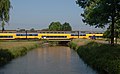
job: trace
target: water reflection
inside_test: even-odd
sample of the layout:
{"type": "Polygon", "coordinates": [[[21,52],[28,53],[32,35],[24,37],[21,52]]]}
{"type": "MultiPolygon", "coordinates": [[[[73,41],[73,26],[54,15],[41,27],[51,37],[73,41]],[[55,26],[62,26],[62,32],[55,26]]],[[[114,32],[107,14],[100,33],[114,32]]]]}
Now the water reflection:
{"type": "Polygon", "coordinates": [[[34,50],[30,52],[25,56],[14,60],[7,65],[1,69],[0,70],[0,74],[96,74],[91,68],[87,67],[87,65],[83,63],[81,59],[78,57],[77,53],[72,50],[68,47],[58,46],[54,47],[45,47],[34,50]]]}

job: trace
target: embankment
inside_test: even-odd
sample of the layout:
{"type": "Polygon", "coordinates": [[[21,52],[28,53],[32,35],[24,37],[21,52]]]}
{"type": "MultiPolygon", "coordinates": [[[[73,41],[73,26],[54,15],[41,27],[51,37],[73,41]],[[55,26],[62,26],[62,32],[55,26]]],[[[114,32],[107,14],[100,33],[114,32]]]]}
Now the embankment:
{"type": "Polygon", "coordinates": [[[40,46],[38,42],[32,42],[34,41],[30,42],[0,42],[0,67],[3,66],[13,59],[15,59],[16,58],[24,55],[28,53],[27,52],[31,50],[40,46]]]}
{"type": "MultiPolygon", "coordinates": [[[[95,69],[99,72],[97,73],[104,74],[120,74],[120,45],[118,45],[112,46],[108,44],[104,44],[95,42],[90,42],[86,44],[83,45],[83,42],[82,45],[77,45],[79,44],[77,42],[73,41],[75,42],[71,42],[69,45],[70,47],[76,50],[79,55],[84,61],[86,63],[94,69],[95,69]]],[[[79,43],[80,44],[80,42],[79,43]]]]}

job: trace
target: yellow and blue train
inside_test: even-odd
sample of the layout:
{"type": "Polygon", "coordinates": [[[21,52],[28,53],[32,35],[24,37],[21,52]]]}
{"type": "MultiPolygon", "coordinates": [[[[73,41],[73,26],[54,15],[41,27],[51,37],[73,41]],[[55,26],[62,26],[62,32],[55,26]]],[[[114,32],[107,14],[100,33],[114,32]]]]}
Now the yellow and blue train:
{"type": "Polygon", "coordinates": [[[8,30],[3,32],[0,31],[0,40],[7,40],[11,39],[9,40],[16,39],[75,39],[79,38],[90,39],[94,39],[92,38],[97,39],[102,39],[103,37],[103,33],[98,32],[94,32],[80,31],[42,31],[38,30],[32,31],[20,31],[12,30],[8,30]]]}

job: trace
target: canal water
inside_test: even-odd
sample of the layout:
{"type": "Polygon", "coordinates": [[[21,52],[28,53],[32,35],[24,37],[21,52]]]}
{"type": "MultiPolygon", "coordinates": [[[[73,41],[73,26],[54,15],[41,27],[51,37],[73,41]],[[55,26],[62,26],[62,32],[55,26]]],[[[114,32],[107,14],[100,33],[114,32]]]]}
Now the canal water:
{"type": "Polygon", "coordinates": [[[85,64],[84,63],[79,57],[76,52],[68,47],[61,46],[49,47],[45,47],[47,46],[40,48],[30,51],[30,52],[26,55],[22,57],[20,57],[12,61],[8,64],[2,68],[0,70],[0,74],[97,74],[97,73],[85,64]]]}

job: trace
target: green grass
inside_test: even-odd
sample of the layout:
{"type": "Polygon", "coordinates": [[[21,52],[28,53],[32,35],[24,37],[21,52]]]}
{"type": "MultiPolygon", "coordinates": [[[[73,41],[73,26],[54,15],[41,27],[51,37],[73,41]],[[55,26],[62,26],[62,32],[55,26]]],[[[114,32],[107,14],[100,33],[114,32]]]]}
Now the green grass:
{"type": "Polygon", "coordinates": [[[0,42],[0,48],[3,49],[12,49],[18,47],[16,48],[20,47],[27,46],[32,46],[37,43],[38,43],[40,42],[32,41],[22,41],[16,42],[12,41],[8,42],[10,41],[6,42],[0,42]]]}
{"type": "Polygon", "coordinates": [[[75,43],[72,42],[71,44],[72,48],[76,49],[76,50],[79,55],[88,65],[97,70],[99,70],[97,71],[101,74],[120,74],[120,45],[110,46],[112,45],[107,44],[103,44],[95,42],[90,42],[84,45],[77,47],[79,48],[74,48],[76,47],[75,43]]]}
{"type": "Polygon", "coordinates": [[[87,44],[87,43],[93,41],[89,39],[74,39],[71,41],[77,43],[81,42],[87,44]]]}
{"type": "Polygon", "coordinates": [[[2,42],[1,40],[0,45],[0,66],[2,66],[9,62],[11,60],[18,57],[25,55],[27,52],[28,51],[32,49],[37,48],[40,44],[40,42],[38,41],[18,41],[20,42],[14,41],[10,41],[6,42],[8,41],[4,41],[2,42]]]}

